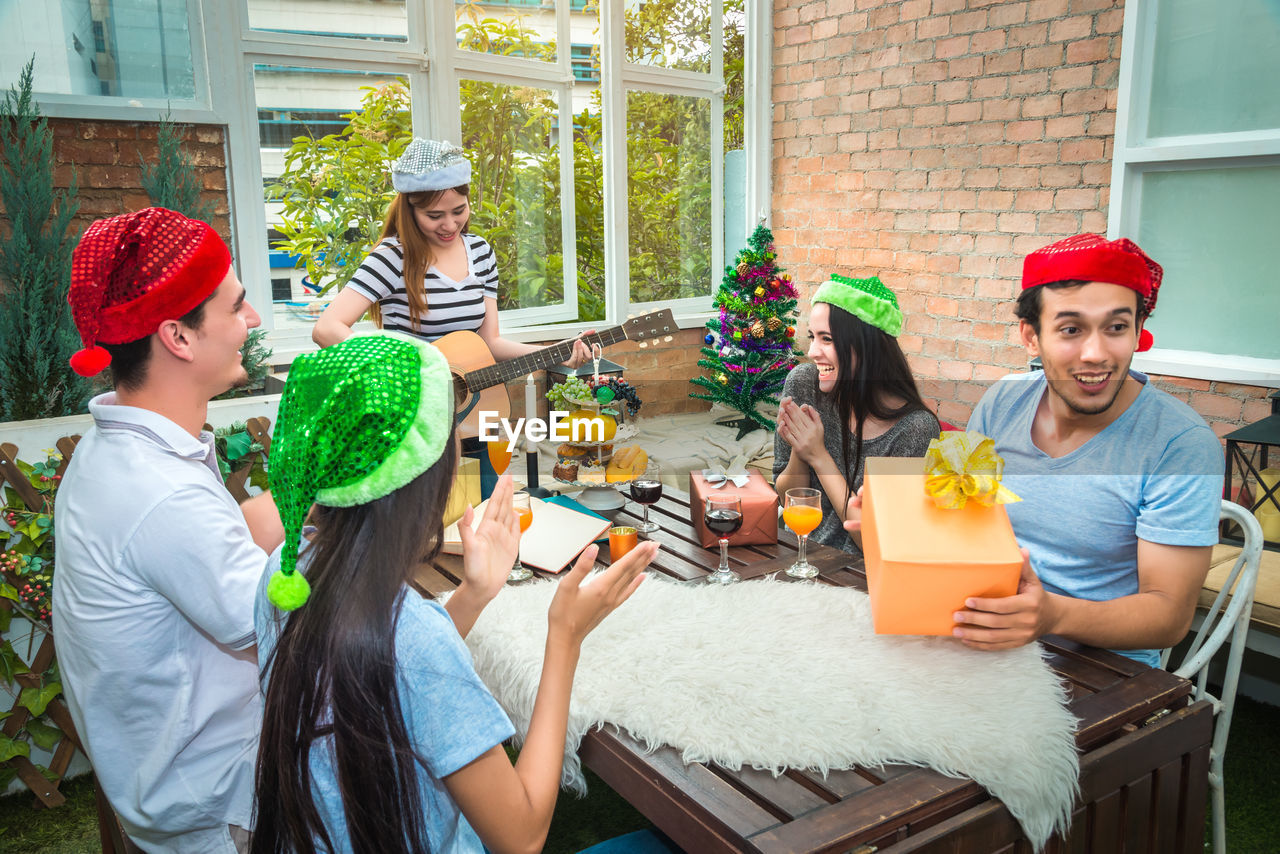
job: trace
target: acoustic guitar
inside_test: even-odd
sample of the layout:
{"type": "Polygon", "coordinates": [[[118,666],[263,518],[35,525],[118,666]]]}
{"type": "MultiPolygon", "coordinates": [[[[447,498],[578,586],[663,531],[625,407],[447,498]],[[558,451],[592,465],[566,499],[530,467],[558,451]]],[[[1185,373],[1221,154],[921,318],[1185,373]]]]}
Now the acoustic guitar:
{"type": "MultiPolygon", "coordinates": [[[[572,356],[573,338],[504,362],[496,362],[484,341],[476,332],[458,331],[447,334],[432,343],[445,354],[453,373],[458,431],[464,439],[479,436],[479,417],[481,412],[495,413],[498,418],[510,417],[510,400],[504,384],[565,361],[572,356]]],[[[669,340],[678,329],[670,308],[630,319],[621,325],[583,336],[582,340],[590,347],[597,343],[605,347],[623,340],[642,342],[658,339],[669,340]]]]}

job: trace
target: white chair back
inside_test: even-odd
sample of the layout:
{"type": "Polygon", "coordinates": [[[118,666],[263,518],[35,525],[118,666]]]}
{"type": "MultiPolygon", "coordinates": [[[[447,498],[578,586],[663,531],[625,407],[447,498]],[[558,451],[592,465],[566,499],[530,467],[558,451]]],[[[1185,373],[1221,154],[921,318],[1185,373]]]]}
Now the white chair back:
{"type": "MultiPolygon", "coordinates": [[[[1250,620],[1263,540],[1262,531],[1255,517],[1240,505],[1223,500],[1220,518],[1237,523],[1243,532],[1243,548],[1194,637],[1182,662],[1173,673],[1195,682],[1194,700],[1207,699],[1213,703],[1216,717],[1210,756],[1209,778],[1215,854],[1226,854],[1224,803],[1223,765],[1240,671],[1250,620]],[[1230,643],[1220,698],[1208,693],[1208,681],[1211,661],[1230,637],[1230,643]]],[[[1170,650],[1164,650],[1161,663],[1167,666],[1170,650]]]]}

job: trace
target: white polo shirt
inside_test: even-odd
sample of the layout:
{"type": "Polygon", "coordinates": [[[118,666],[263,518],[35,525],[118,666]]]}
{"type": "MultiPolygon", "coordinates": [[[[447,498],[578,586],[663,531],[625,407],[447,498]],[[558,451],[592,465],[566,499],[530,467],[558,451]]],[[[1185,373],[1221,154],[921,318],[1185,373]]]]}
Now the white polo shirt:
{"type": "Polygon", "coordinates": [[[227,825],[252,828],[254,766],[261,723],[253,600],[268,557],[252,540],[243,516],[218,474],[211,433],[197,439],[156,412],[115,404],[114,392],[95,397],[88,406],[96,422],[79,443],[58,492],[55,512],[56,552],[53,615],[58,661],[69,709],[101,785],[129,835],[146,850],[235,853],[227,825]]]}

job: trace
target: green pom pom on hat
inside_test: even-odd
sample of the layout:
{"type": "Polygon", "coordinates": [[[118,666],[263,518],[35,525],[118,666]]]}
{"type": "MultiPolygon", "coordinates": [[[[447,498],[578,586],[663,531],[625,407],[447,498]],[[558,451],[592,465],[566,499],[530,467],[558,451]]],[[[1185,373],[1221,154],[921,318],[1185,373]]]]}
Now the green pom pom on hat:
{"type": "Polygon", "coordinates": [[[451,436],[454,407],[452,375],[444,355],[433,346],[387,332],[352,337],[337,345],[297,357],[291,366],[273,434],[269,484],[286,533],[279,569],[268,582],[268,599],[282,610],[294,610],[307,601],[309,586],[296,569],[303,523],[313,503],[343,507],[367,503],[400,489],[439,461],[451,436]]]}
{"type": "Polygon", "coordinates": [[[894,337],[901,333],[903,317],[895,294],[876,277],[860,279],[834,274],[820,286],[812,297],[811,303],[827,303],[838,307],[894,337]]]}
{"type": "Polygon", "coordinates": [[[274,572],[268,582],[267,593],[268,600],[279,609],[286,612],[295,610],[305,603],[309,595],[310,587],[304,576],[295,569],[288,573],[278,570],[274,572]]]}

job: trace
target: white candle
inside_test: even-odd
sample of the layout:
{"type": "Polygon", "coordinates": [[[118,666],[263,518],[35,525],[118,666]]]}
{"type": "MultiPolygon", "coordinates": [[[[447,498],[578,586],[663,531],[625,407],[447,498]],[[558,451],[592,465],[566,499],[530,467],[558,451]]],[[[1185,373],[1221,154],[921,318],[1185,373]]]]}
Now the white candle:
{"type": "MultiPolygon", "coordinates": [[[[524,415],[526,422],[537,415],[536,397],[535,390],[535,377],[531,374],[526,377],[525,400],[525,411],[524,415]]],[[[536,445],[532,442],[527,443],[529,452],[536,453],[536,445]]]]}

